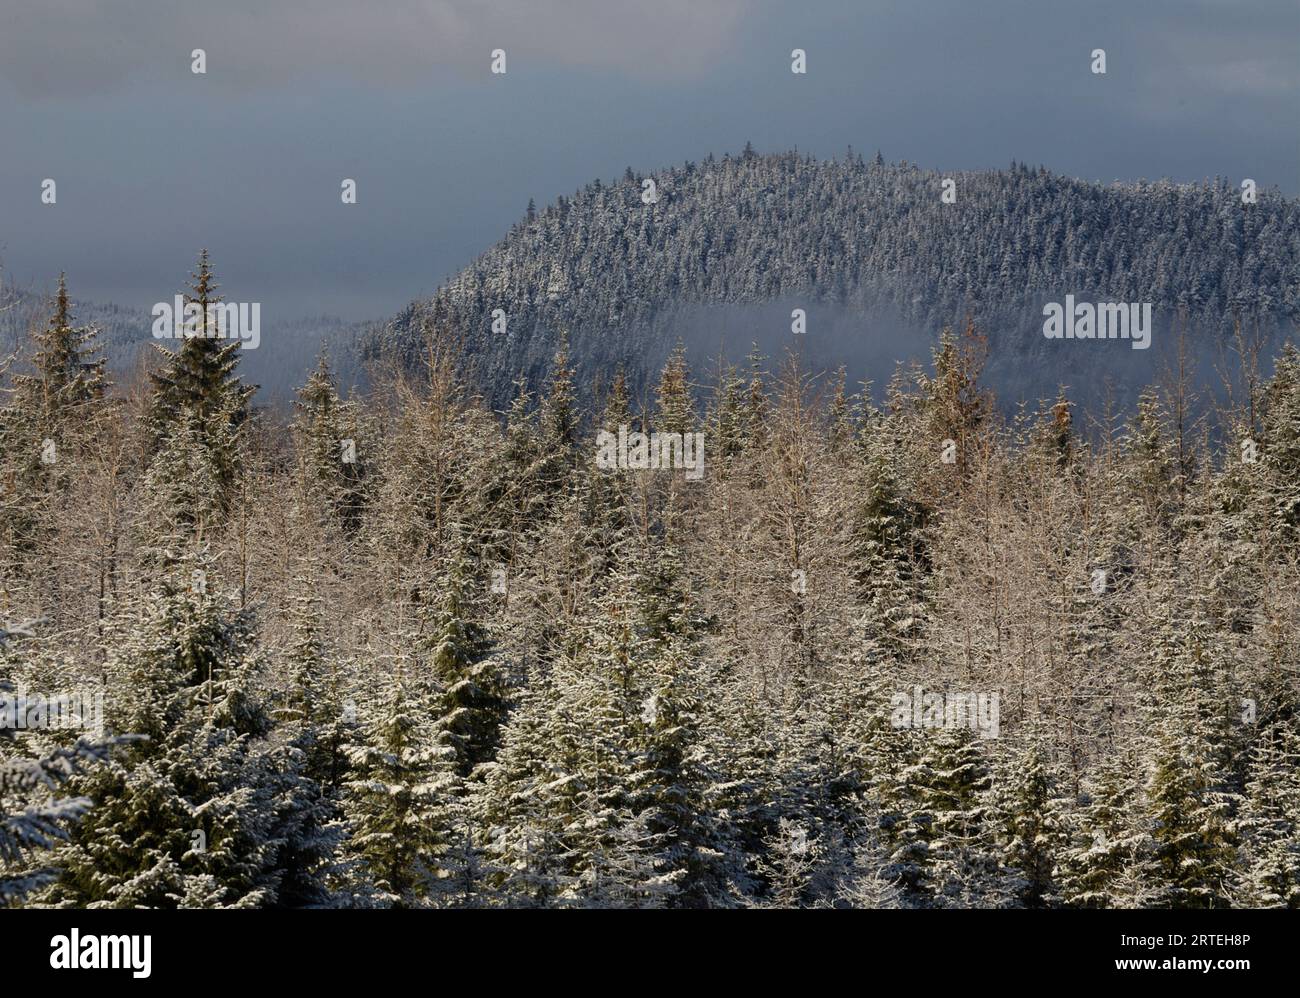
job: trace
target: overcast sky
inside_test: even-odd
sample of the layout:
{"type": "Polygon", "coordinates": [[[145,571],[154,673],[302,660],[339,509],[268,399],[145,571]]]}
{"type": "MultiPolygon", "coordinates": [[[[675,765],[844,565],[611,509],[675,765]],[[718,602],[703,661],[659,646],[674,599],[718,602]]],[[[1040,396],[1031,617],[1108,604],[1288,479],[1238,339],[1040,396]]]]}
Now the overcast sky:
{"type": "Polygon", "coordinates": [[[263,303],[263,319],[326,312],[350,318],[382,317],[423,295],[501,237],[533,197],[541,206],[589,181],[739,150],[748,139],[760,152],[797,148],[825,157],[853,148],[942,169],[1000,168],[1014,159],[1090,179],[1245,177],[1300,194],[1300,2],[1292,0],[905,0],[887,3],[846,0],[368,0],[0,0],[0,260],[8,279],[44,291],[66,269],[75,296],[147,308],[179,289],[200,246],[209,247],[228,298],[263,303]],[[357,179],[358,205],[340,204],[341,179],[357,179]],[[42,179],[57,180],[57,205],[40,204],[42,179]],[[807,75],[790,73],[790,52],[807,50],[807,75]],[[507,51],[507,74],[490,74],[490,52],[507,51]],[[190,72],[194,48],[207,51],[207,75],[190,72]],[[1106,50],[1107,75],[1089,71],[1094,48],[1106,50]]]}

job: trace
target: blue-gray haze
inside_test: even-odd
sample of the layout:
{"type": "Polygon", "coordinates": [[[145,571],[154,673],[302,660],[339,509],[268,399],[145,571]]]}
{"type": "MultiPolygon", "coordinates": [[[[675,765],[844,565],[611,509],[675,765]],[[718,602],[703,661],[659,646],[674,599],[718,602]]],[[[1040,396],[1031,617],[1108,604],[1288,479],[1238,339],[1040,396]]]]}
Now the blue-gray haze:
{"type": "Polygon", "coordinates": [[[1300,188],[1300,6],[1289,0],[1082,3],[944,0],[911,3],[658,0],[650,4],[595,0],[406,0],[394,3],[134,0],[110,4],[79,0],[0,1],[0,260],[10,281],[42,291],[65,269],[77,297],[146,309],[179,289],[200,245],[208,247],[231,297],[263,302],[266,322],[327,312],[353,318],[386,316],[436,286],[502,237],[532,197],[540,207],[597,177],[616,178],[627,164],[641,172],[743,147],[839,155],[846,146],[949,171],[1004,167],[1013,159],[1089,179],[1248,177],[1293,196],[1300,188]],[[341,179],[358,180],[358,205],[340,204],[341,179]],[[58,180],[57,205],[39,203],[44,178],[58,180]],[[507,51],[507,74],[489,73],[490,52],[507,51]],[[807,51],[807,75],[789,71],[793,48],[807,51]],[[207,74],[191,73],[191,51],[207,51],[207,74]],[[1106,50],[1106,75],[1089,71],[1094,48],[1106,50]]]}

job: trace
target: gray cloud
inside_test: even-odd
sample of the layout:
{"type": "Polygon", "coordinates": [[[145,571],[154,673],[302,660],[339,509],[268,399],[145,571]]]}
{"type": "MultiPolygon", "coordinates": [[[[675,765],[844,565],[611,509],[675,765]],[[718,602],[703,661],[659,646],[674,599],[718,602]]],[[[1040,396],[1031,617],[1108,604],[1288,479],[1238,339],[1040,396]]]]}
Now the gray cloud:
{"type": "Polygon", "coordinates": [[[355,0],[307,0],[270,4],[262,0],[225,0],[218,4],[184,4],[171,0],[43,0],[39,3],[9,0],[0,4],[0,76],[25,97],[67,97],[112,91],[134,81],[148,82],[189,73],[191,50],[202,47],[208,55],[208,78],[217,86],[248,90],[275,87],[303,78],[348,76],[361,83],[400,86],[446,70],[465,75],[487,75],[490,51],[502,47],[521,70],[529,64],[615,71],[649,79],[692,77],[706,70],[734,39],[738,21],[752,5],[751,0],[663,0],[642,4],[594,0],[386,0],[382,3],[359,3],[355,0]]]}

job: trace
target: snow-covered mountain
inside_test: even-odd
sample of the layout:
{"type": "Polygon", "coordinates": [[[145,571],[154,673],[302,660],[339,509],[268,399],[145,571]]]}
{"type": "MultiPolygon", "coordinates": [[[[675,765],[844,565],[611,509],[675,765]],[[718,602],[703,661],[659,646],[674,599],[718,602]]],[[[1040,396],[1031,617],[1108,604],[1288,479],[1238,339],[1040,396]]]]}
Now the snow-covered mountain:
{"type": "Polygon", "coordinates": [[[1261,191],[1251,204],[1236,180],[1096,184],[1017,164],[1003,171],[942,173],[853,154],[823,162],[798,154],[758,155],[747,151],[606,183],[597,181],[520,220],[501,240],[427,300],[413,303],[367,342],[367,350],[418,357],[427,329],[438,328],[460,339],[490,397],[503,404],[521,372],[535,385],[545,376],[562,330],[582,381],[589,384],[620,363],[636,385],[655,372],[679,337],[700,366],[725,353],[733,362],[748,353],[754,340],[769,356],[789,346],[804,351],[814,367],[847,364],[853,376],[885,380],[895,359],[924,356],[939,329],[971,319],[990,342],[989,375],[1005,398],[1050,394],[1063,382],[1086,394],[1108,379],[1130,389],[1159,375],[1181,329],[1188,331],[1208,379],[1238,320],[1270,337],[1292,332],[1300,303],[1300,205],[1274,191],[1261,191]],[[1138,352],[1119,342],[1050,341],[1043,336],[1043,304],[1069,294],[1078,301],[1148,303],[1155,307],[1154,349],[1138,352]],[[791,314],[798,307],[807,314],[807,334],[793,334],[791,314]]]}

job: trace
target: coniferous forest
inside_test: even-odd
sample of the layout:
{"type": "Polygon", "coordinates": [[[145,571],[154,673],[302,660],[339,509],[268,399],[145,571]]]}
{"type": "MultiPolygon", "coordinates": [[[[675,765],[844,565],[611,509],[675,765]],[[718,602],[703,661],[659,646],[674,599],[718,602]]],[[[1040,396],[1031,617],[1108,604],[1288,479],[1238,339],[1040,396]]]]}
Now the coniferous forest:
{"type": "Polygon", "coordinates": [[[1066,288],[1110,300],[1151,302],[1166,325],[1197,333],[1201,349],[1215,360],[1240,325],[1277,347],[1300,315],[1300,206],[1277,190],[1263,190],[1246,206],[1240,187],[1219,176],[1194,185],[1169,181],[1093,184],[1012,160],[1008,170],[936,171],[848,151],[831,160],[790,152],[760,154],[748,145],[741,151],[643,175],[628,168],[620,179],[592,182],[540,209],[532,204],[505,236],[423,301],[415,301],[385,326],[361,334],[362,349],[374,354],[400,349],[413,359],[422,354],[426,325],[451,330],[473,350],[475,379],[493,405],[506,406],[521,370],[537,381],[548,371],[561,331],[568,334],[571,363],[584,383],[622,366],[636,395],[649,386],[679,338],[699,357],[716,358],[727,319],[764,341],[763,326],[782,328],[780,302],[806,309],[814,334],[810,346],[832,371],[843,362],[862,368],[863,355],[913,356],[907,344],[972,318],[989,341],[991,374],[1016,398],[1054,392],[1053,376],[1073,385],[1082,404],[1102,401],[1091,389],[1104,378],[1132,382],[1134,355],[1117,359],[1103,351],[1064,354],[1041,336],[1042,304],[1066,288]],[[498,307],[510,318],[505,331],[483,318],[498,307]],[[641,202],[647,181],[654,185],[654,205],[641,202]]]}
{"type": "MultiPolygon", "coordinates": [[[[643,394],[616,367],[580,382],[562,337],[542,385],[523,379],[508,406],[488,402],[454,335],[426,322],[413,357],[373,365],[366,391],[345,391],[323,357],[288,411],[259,407],[239,371],[239,343],[197,335],[157,349],[149,363],[111,378],[62,286],[5,379],[0,424],[0,679],[12,723],[0,728],[0,899],[20,908],[477,907],[1300,908],[1300,352],[1288,345],[1264,371],[1246,348],[1229,397],[1207,404],[1201,386],[1174,375],[1121,411],[1083,411],[1065,391],[1036,405],[1002,405],[981,377],[990,331],[973,322],[944,332],[928,362],[881,372],[874,390],[787,353],[699,371],[676,349],[643,394]],[[624,441],[639,433],[703,435],[704,473],[597,461],[602,431],[624,441]],[[102,725],[43,724],[66,695],[100,706],[102,725]]],[[[224,294],[204,253],[185,295],[203,309],[224,294]]]]}
{"type": "Polygon", "coordinates": [[[800,992],[836,989],[849,962],[869,986],[929,991],[1147,973],[1167,977],[1294,971],[1288,910],[1300,909],[1300,11],[1296,0],[868,3],[861,0],[307,0],[0,3],[0,907],[10,989],[145,982],[361,993],[394,970],[446,987],[445,956],[494,986],[628,976],[663,943],[515,912],[834,910],[841,936],[696,939],[693,985],[745,994],[777,965],[800,992]]]}

